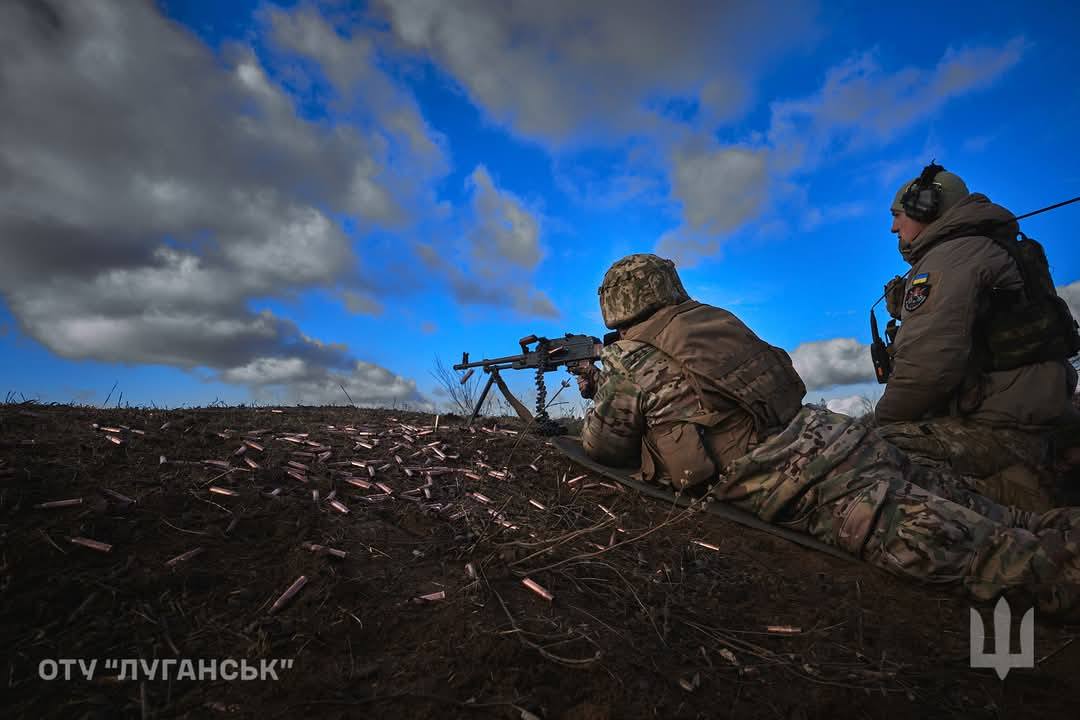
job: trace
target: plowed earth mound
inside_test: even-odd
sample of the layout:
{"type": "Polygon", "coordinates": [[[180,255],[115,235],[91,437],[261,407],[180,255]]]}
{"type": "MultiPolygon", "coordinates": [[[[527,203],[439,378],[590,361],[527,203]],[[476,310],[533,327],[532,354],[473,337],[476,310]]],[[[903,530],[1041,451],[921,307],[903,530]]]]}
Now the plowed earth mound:
{"type": "MultiPolygon", "coordinates": [[[[6,718],[212,717],[231,718],[357,717],[583,718],[1075,717],[1080,698],[1078,628],[1035,623],[1035,669],[1013,669],[1003,683],[991,670],[969,668],[969,608],[965,601],[708,516],[641,497],[573,465],[514,419],[488,419],[472,432],[457,418],[396,411],[341,408],[160,410],[0,405],[0,705],[6,718]],[[192,679],[180,672],[184,663],[230,658],[250,664],[290,659],[273,680],[192,679]],[[63,658],[98,662],[90,680],[74,668],[68,681],[42,670],[63,658]],[[112,660],[141,660],[141,677],[125,678],[112,660]],[[307,583],[274,612],[275,601],[303,575],[307,583]]],[[[982,608],[987,634],[993,637],[990,609],[982,608]]]]}

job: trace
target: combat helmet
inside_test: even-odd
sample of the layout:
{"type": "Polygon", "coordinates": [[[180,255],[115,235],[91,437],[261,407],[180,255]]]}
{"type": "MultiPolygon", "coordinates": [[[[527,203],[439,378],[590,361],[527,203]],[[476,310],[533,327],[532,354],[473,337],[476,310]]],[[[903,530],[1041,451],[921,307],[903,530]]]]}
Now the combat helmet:
{"type": "Polygon", "coordinates": [[[622,328],[646,318],[659,308],[684,302],[690,299],[680,280],[673,261],[651,254],[633,254],[616,261],[608,270],[598,291],[603,318],[606,326],[612,329],[622,328]]]}

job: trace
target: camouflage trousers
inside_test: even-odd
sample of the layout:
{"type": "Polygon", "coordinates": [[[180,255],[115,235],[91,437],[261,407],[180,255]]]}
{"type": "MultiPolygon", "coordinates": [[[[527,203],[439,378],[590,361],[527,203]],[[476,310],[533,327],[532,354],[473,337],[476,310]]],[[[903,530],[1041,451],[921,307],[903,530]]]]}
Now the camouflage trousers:
{"type": "Polygon", "coordinates": [[[913,463],[865,422],[808,405],[788,427],[727,467],[725,474],[711,491],[718,499],[751,512],[773,524],[806,533],[896,575],[956,590],[977,601],[990,601],[1002,595],[1023,596],[1047,615],[1073,621],[1080,620],[1080,508],[1059,508],[1040,514],[1002,505],[956,485],[953,477],[913,463]]]}
{"type": "Polygon", "coordinates": [[[1043,470],[1052,464],[1049,436],[1019,429],[995,427],[952,417],[944,417],[926,421],[890,423],[878,426],[877,431],[882,438],[903,451],[915,463],[939,470],[951,470],[963,487],[1002,503],[1035,512],[1044,512],[1057,504],[1052,494],[1053,478],[1043,470]]]}

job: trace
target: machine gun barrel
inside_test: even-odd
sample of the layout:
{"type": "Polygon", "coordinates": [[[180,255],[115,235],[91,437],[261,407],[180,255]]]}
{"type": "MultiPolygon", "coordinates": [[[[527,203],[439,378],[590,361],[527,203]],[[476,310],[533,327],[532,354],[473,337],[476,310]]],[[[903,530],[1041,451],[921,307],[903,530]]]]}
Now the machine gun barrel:
{"type": "Polygon", "coordinates": [[[470,362],[467,351],[463,356],[462,362],[452,366],[454,370],[463,370],[471,368],[482,367],[486,369],[497,366],[500,369],[507,369],[513,367],[515,363],[525,361],[525,356],[521,354],[491,359],[486,359],[470,362]]]}
{"type": "Polygon", "coordinates": [[[530,335],[519,340],[521,354],[471,361],[468,352],[463,352],[461,362],[452,366],[456,371],[467,371],[461,379],[462,383],[466,382],[477,366],[490,375],[469,420],[470,426],[478,414],[493,383],[497,383],[501,391],[523,420],[533,421],[527,410],[513,395],[500,376],[500,370],[533,368],[536,372],[537,400],[536,422],[543,427],[555,425],[546,414],[546,390],[543,379],[544,373],[564,367],[573,374],[583,374],[588,372],[593,362],[599,359],[604,344],[594,336],[568,333],[564,337],[551,339],[530,335]],[[534,349],[528,346],[535,344],[534,349]]]}
{"type": "Polygon", "coordinates": [[[469,361],[469,352],[463,352],[462,362],[451,366],[458,371],[479,367],[488,372],[492,370],[535,368],[542,367],[547,370],[552,370],[561,365],[598,359],[602,344],[600,340],[592,336],[567,333],[563,338],[548,339],[531,335],[521,339],[519,343],[522,351],[520,354],[476,361],[469,361]],[[532,350],[528,346],[536,342],[536,347],[532,350]]]}

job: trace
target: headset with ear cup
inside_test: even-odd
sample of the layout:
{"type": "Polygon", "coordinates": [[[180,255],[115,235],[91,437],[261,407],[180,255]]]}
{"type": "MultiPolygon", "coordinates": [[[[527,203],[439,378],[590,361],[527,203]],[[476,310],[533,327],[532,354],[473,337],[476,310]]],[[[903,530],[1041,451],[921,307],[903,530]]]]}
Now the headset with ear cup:
{"type": "Polygon", "coordinates": [[[934,182],[934,178],[945,169],[934,161],[925,167],[917,180],[911,184],[901,197],[900,203],[906,215],[914,220],[923,223],[929,223],[938,218],[941,213],[942,197],[941,186],[934,182]]]}

